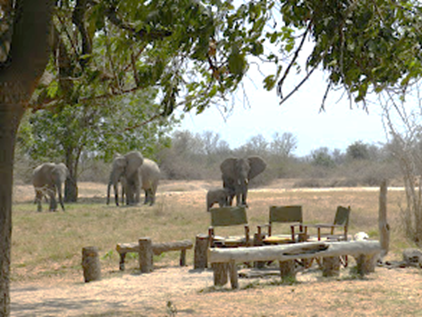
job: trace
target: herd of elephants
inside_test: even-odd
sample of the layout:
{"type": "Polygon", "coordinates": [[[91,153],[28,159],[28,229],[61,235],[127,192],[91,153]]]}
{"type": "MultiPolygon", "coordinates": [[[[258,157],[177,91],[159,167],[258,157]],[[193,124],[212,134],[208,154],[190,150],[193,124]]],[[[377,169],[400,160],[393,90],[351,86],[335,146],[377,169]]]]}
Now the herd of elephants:
{"type": "MultiPolygon", "coordinates": [[[[110,201],[110,190],[112,185],[114,189],[115,199],[115,204],[119,206],[118,184],[121,183],[121,201],[123,202],[126,197],[126,205],[135,205],[139,203],[141,191],[145,191],[145,197],[144,204],[154,205],[156,193],[161,174],[160,168],[157,163],[152,160],[146,158],[138,151],[131,151],[124,155],[116,154],[112,164],[109,181],[107,189],[107,205],[110,201]]],[[[206,199],[206,204],[207,212],[215,203],[221,207],[226,206],[231,206],[234,198],[236,195],[236,204],[247,206],[247,194],[249,181],[264,171],[267,164],[263,159],[257,156],[251,156],[246,158],[227,158],[221,163],[220,168],[222,174],[223,186],[220,188],[211,189],[207,192],[206,199]]],[[[33,169],[33,184],[35,192],[35,200],[38,212],[42,212],[42,198],[45,198],[49,203],[49,211],[57,211],[57,206],[56,195],[58,195],[58,200],[62,209],[65,210],[62,195],[62,186],[69,174],[68,170],[65,164],[45,163],[33,169]]]]}

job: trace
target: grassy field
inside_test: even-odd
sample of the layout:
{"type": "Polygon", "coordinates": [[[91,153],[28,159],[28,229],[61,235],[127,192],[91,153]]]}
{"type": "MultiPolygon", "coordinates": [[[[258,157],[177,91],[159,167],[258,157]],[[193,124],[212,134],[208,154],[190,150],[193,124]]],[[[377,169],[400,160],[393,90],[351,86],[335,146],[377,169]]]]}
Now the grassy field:
{"type": "MultiPolygon", "coordinates": [[[[100,252],[104,278],[117,274],[119,258],[115,248],[116,244],[122,242],[135,242],[140,237],[150,236],[154,242],[164,242],[187,239],[194,241],[196,234],[206,233],[209,223],[209,215],[205,210],[205,190],[212,184],[202,183],[180,182],[171,186],[162,186],[155,206],[119,207],[105,204],[105,184],[84,189],[83,183],[80,189],[82,198],[79,203],[67,205],[66,211],[36,213],[36,206],[29,202],[16,202],[13,208],[12,266],[11,276],[12,281],[21,283],[54,279],[55,281],[72,282],[81,280],[81,249],[86,246],[97,246],[100,252]]],[[[352,210],[349,229],[351,234],[361,231],[367,232],[373,240],[378,238],[378,190],[359,189],[355,188],[345,189],[315,190],[283,189],[281,183],[279,187],[273,186],[267,189],[251,190],[249,194],[249,205],[248,214],[251,231],[256,231],[256,225],[266,223],[268,215],[268,206],[275,205],[301,204],[303,208],[305,222],[332,222],[337,205],[351,206],[352,210]]],[[[404,203],[403,191],[388,190],[388,219],[391,229],[391,241],[389,259],[400,259],[402,250],[412,246],[402,234],[400,222],[400,204],[404,203]]],[[[156,265],[172,265],[178,262],[178,252],[169,252],[155,258],[156,265]]],[[[137,269],[137,261],[135,256],[127,255],[127,266],[128,271],[137,269]]],[[[188,265],[192,265],[194,252],[188,252],[188,265]]],[[[233,228],[231,233],[241,232],[233,228]]]]}

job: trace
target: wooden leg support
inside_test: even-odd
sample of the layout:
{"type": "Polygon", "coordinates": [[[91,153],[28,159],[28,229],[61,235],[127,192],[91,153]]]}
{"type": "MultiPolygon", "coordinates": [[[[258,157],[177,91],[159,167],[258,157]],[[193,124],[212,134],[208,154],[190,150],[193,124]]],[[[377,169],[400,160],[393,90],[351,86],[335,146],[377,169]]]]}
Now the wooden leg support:
{"type": "Polygon", "coordinates": [[[375,266],[378,255],[360,255],[360,256],[356,258],[357,265],[357,269],[358,273],[362,276],[370,273],[375,271],[375,266]]]}
{"type": "Polygon", "coordinates": [[[281,278],[283,283],[285,283],[289,284],[296,281],[295,266],[295,261],[293,260],[289,260],[287,261],[279,261],[279,266],[281,278]]]}
{"type": "Polygon", "coordinates": [[[124,271],[125,269],[125,259],[126,253],[120,253],[120,258],[119,269],[120,271],[124,271]]]}
{"type": "Polygon", "coordinates": [[[217,286],[224,286],[228,281],[228,264],[226,263],[212,263],[212,265],[214,276],[214,285],[217,286]]]}
{"type": "Polygon", "coordinates": [[[184,250],[181,250],[180,256],[180,260],[179,262],[181,267],[186,266],[186,249],[182,249],[184,250]]]}
{"type": "Polygon", "coordinates": [[[328,277],[339,276],[340,272],[340,259],[337,255],[336,257],[324,257],[323,260],[323,270],[322,268],[323,273],[323,277],[328,277]]]}
{"type": "Polygon", "coordinates": [[[237,289],[239,288],[238,277],[237,266],[235,262],[233,261],[228,264],[228,267],[230,279],[232,289],[237,289]]]}

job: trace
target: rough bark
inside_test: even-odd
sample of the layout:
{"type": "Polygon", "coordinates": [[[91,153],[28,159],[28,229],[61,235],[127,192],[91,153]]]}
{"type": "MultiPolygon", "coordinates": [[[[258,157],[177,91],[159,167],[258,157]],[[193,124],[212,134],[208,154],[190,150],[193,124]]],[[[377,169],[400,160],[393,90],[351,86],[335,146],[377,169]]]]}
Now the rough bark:
{"type": "Polygon", "coordinates": [[[142,273],[149,273],[153,271],[153,258],[152,243],[150,238],[146,237],[144,238],[140,238],[139,241],[139,263],[140,269],[142,273]]]}
{"type": "Polygon", "coordinates": [[[101,266],[99,256],[98,247],[89,246],[91,247],[84,247],[82,250],[82,263],[84,279],[86,283],[88,282],[101,280],[101,266]]]}
{"type": "Polygon", "coordinates": [[[208,244],[209,238],[208,240],[208,235],[202,234],[198,234],[196,237],[194,255],[194,269],[203,269],[207,268],[207,256],[208,244]]]}
{"type": "Polygon", "coordinates": [[[0,65],[0,192],[0,312],[0,316],[9,316],[10,312],[9,278],[10,274],[10,256],[12,225],[11,221],[12,205],[13,169],[14,152],[17,130],[27,102],[43,73],[49,57],[49,39],[54,1],[42,0],[21,0],[16,2],[13,28],[12,43],[9,57],[6,62],[0,65]]]}
{"type": "Polygon", "coordinates": [[[379,226],[380,239],[381,251],[381,259],[387,255],[389,250],[390,228],[387,219],[387,183],[384,179],[380,187],[379,202],[379,220],[378,218],[379,226]]]}

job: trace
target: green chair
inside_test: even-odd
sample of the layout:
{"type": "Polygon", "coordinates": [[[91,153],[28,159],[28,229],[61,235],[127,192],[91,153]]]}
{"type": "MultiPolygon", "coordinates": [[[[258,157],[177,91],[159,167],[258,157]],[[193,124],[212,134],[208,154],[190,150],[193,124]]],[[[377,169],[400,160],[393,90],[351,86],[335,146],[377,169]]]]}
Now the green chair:
{"type": "Polygon", "coordinates": [[[229,247],[250,246],[252,240],[250,236],[250,231],[247,217],[246,208],[238,206],[239,207],[226,207],[216,208],[210,209],[211,225],[208,230],[209,242],[209,247],[229,247]],[[243,234],[239,235],[220,236],[215,234],[215,228],[220,227],[238,227],[243,226],[243,234]]]}
{"type": "Polygon", "coordinates": [[[302,206],[298,205],[291,206],[270,206],[269,211],[269,220],[267,224],[257,226],[257,235],[256,240],[258,241],[257,245],[263,245],[282,244],[298,242],[303,229],[302,224],[303,223],[302,206]],[[282,226],[286,232],[286,225],[289,229],[289,233],[275,233],[275,231],[282,231],[282,226]],[[263,232],[266,227],[267,229],[267,233],[263,232]],[[300,230],[296,230],[297,227],[300,230]]]}

